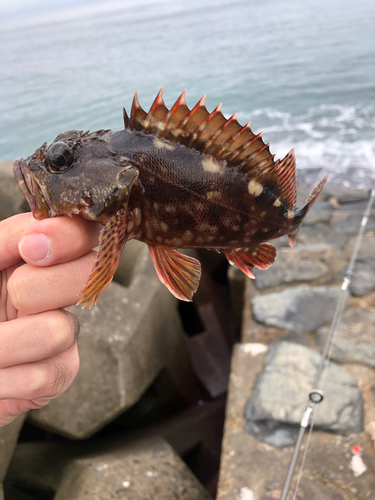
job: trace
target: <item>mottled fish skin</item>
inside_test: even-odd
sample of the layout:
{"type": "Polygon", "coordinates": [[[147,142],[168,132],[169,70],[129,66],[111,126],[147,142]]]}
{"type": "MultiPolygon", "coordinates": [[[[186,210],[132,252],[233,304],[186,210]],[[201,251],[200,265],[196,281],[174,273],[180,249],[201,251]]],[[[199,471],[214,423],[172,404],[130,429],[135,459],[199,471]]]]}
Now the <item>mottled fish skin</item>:
{"type": "Polygon", "coordinates": [[[28,158],[16,160],[14,164],[15,177],[36,218],[79,214],[103,224],[97,261],[79,302],[91,306],[96,303],[99,293],[113,276],[126,241],[135,238],[148,244],[158,276],[174,295],[183,300],[191,300],[199,283],[200,266],[198,261],[176,252],[176,248],[206,248],[223,250],[230,264],[236,264],[248,277],[253,277],[253,266],[266,269],[273,263],[276,253],[274,247],[266,242],[288,233],[292,247],[301,222],[327,180],[326,175],[311,193],[304,207],[295,209],[296,192],[295,159],[293,150],[282,160],[275,160],[260,135],[252,134],[249,124],[243,127],[236,121],[236,115],[227,120],[221,112],[221,105],[209,114],[204,105],[203,97],[191,111],[187,106],[184,92],[170,110],[165,107],[161,90],[148,113],[142,110],[135,95],[130,119],[124,110],[125,129],[117,132],[101,130],[93,133],[72,130],[58,136],[49,147],[45,144],[28,158]]]}
{"type": "Polygon", "coordinates": [[[289,232],[296,214],[283,204],[274,204],[277,197],[273,190],[274,186],[247,180],[244,175],[239,175],[235,168],[227,167],[225,161],[218,162],[208,155],[203,155],[196,150],[139,132],[126,130],[113,133],[110,141],[115,150],[126,152],[126,160],[140,171],[138,186],[134,184],[128,207],[129,211],[140,209],[141,222],[137,229],[136,238],[148,244],[164,244],[175,248],[212,247],[225,249],[257,242],[267,241],[289,232]]]}

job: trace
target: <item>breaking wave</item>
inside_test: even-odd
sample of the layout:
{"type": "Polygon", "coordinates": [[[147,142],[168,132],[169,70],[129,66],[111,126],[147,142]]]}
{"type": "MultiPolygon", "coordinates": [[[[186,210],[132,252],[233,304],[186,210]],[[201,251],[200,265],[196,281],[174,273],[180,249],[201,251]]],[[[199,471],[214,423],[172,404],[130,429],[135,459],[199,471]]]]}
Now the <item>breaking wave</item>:
{"type": "Polygon", "coordinates": [[[283,156],[292,148],[296,150],[297,163],[299,170],[323,170],[330,173],[330,180],[342,184],[360,187],[375,186],[375,101],[366,105],[323,105],[309,108],[305,114],[298,115],[269,108],[256,110],[249,113],[239,113],[239,120],[243,123],[251,118],[254,124],[265,124],[262,128],[264,133],[263,137],[266,142],[271,141],[271,150],[278,158],[283,156]]]}

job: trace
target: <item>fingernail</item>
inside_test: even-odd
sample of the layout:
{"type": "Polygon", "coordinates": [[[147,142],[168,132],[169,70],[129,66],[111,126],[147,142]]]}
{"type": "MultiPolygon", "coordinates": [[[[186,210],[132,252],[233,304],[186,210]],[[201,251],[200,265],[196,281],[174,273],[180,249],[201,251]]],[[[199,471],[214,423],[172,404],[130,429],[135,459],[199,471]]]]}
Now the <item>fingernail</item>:
{"type": "Polygon", "coordinates": [[[39,234],[33,234],[27,235],[23,237],[19,244],[19,251],[23,259],[27,261],[41,262],[45,261],[50,254],[50,243],[47,237],[43,234],[37,233],[39,234]]]}

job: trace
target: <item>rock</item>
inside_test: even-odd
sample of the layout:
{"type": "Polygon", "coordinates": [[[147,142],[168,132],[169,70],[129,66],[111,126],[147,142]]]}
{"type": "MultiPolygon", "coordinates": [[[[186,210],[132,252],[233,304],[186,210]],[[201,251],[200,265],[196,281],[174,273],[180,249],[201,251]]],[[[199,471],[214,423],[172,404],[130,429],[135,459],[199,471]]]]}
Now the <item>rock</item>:
{"type": "MultiPolygon", "coordinates": [[[[76,307],[70,309],[79,319],[82,324],[79,345],[81,364],[80,370],[73,384],[64,394],[41,409],[30,412],[30,419],[34,424],[72,438],[87,438],[121,413],[135,404],[164,367],[181,393],[188,392],[190,383],[193,379],[183,330],[178,316],[176,300],[160,282],[156,275],[146,246],[141,244],[128,288],[113,282],[101,297],[96,308],[83,310],[76,307]]],[[[127,259],[128,244],[122,258],[127,259]]]]}
{"type": "Polygon", "coordinates": [[[369,198],[369,191],[360,189],[350,188],[338,186],[326,186],[324,191],[326,197],[332,197],[336,199],[339,203],[343,204],[366,200],[369,198]]]}
{"type": "MultiPolygon", "coordinates": [[[[357,308],[350,309],[344,313],[339,327],[333,339],[331,350],[331,358],[342,363],[362,363],[370,366],[375,367],[375,309],[371,308],[357,308]]],[[[330,328],[324,327],[319,329],[316,335],[317,345],[323,350],[330,328]]]]}
{"type": "Polygon", "coordinates": [[[113,498],[135,500],[165,500],[174,498],[184,500],[209,500],[210,496],[186,465],[168,444],[161,437],[151,437],[144,439],[136,439],[103,445],[89,443],[81,444],[62,442],[24,443],[20,446],[9,473],[9,482],[14,485],[38,492],[38,498],[54,498],[54,500],[89,500],[93,499],[104,500],[113,498]]]}
{"type": "MultiPolygon", "coordinates": [[[[252,434],[260,440],[277,447],[290,446],[294,444],[301,419],[307,403],[307,396],[311,390],[321,357],[316,351],[304,346],[287,342],[282,342],[270,347],[264,363],[263,369],[254,387],[245,409],[246,431],[252,434]]],[[[323,387],[324,399],[317,410],[315,416],[315,428],[330,432],[342,434],[358,433],[363,431],[363,418],[364,414],[363,397],[354,378],[337,365],[331,363],[326,370],[323,387]]]]}
{"type": "Polygon", "coordinates": [[[271,268],[264,271],[254,268],[254,272],[256,279],[254,283],[258,289],[262,290],[283,284],[301,281],[309,281],[317,279],[321,277],[328,272],[327,266],[313,259],[301,256],[301,254],[297,253],[293,250],[284,250],[278,252],[277,258],[271,268]]]}
{"type": "Polygon", "coordinates": [[[321,222],[323,223],[327,223],[330,221],[332,214],[334,208],[330,202],[326,201],[317,201],[312,207],[309,211],[304,221],[304,225],[313,225],[321,222]]]}
{"type": "MultiPolygon", "coordinates": [[[[252,394],[256,380],[262,368],[267,350],[267,346],[263,344],[248,344],[235,345],[232,360],[232,367],[227,401],[226,418],[222,447],[221,466],[216,500],[225,500],[266,499],[279,500],[293,452],[295,447],[276,448],[260,441],[244,430],[245,421],[244,412],[246,402],[252,394]]],[[[337,493],[341,493],[346,500],[362,500],[373,498],[371,492],[375,491],[375,476],[371,471],[375,470],[375,455],[372,443],[365,432],[346,436],[320,431],[313,431],[310,441],[302,480],[309,479],[311,484],[298,491],[299,498],[306,500],[325,500],[331,490],[331,499],[341,500],[337,493]],[[349,466],[352,455],[350,451],[355,444],[363,449],[362,457],[367,467],[368,472],[356,478],[349,466]],[[301,495],[307,490],[311,495],[301,495]],[[313,497],[319,493],[322,497],[313,497]]],[[[307,394],[304,394],[303,411],[307,401],[307,394]]],[[[296,474],[292,484],[296,482],[296,474]]],[[[275,405],[280,402],[277,398],[275,405]]]]}
{"type": "Polygon", "coordinates": [[[12,173],[12,164],[9,162],[0,162],[0,220],[22,212],[30,210],[26,201],[17,185],[12,173]]]}
{"type": "Polygon", "coordinates": [[[302,225],[301,229],[298,234],[297,239],[297,243],[298,245],[302,244],[306,245],[327,244],[336,248],[342,248],[346,245],[347,241],[347,235],[343,233],[337,233],[333,232],[331,228],[324,224],[317,224],[313,226],[311,225],[302,225]]]}
{"type": "Polygon", "coordinates": [[[0,486],[4,479],[7,469],[15,448],[17,443],[18,437],[24,421],[26,415],[20,415],[11,423],[4,427],[0,427],[0,486]]]}
{"type": "MultiPolygon", "coordinates": [[[[359,214],[351,214],[345,217],[341,217],[336,219],[331,225],[332,229],[336,234],[353,235],[357,234],[360,230],[363,214],[357,213],[359,214]]],[[[366,225],[366,231],[369,231],[375,229],[375,221],[371,218],[369,218],[366,225]]]]}
{"type": "MultiPolygon", "coordinates": [[[[374,253],[375,243],[375,236],[370,235],[365,233],[365,234],[362,240],[359,250],[359,255],[371,255],[374,253]]],[[[350,253],[352,252],[355,246],[357,240],[357,236],[352,236],[348,241],[347,245],[345,246],[345,250],[350,253]]]]}
{"type": "MultiPolygon", "coordinates": [[[[349,286],[350,292],[355,296],[363,296],[375,290],[375,255],[364,255],[358,257],[356,263],[352,280],[349,286]]],[[[341,274],[345,275],[347,269],[347,265],[342,269],[341,274]]]]}
{"type": "Polygon", "coordinates": [[[252,299],[253,312],[255,319],[259,322],[269,326],[300,332],[306,332],[313,331],[322,326],[333,318],[335,308],[340,292],[340,287],[334,287],[325,286],[317,287],[311,287],[307,285],[303,285],[297,287],[286,289],[281,292],[257,296],[252,299]]]}

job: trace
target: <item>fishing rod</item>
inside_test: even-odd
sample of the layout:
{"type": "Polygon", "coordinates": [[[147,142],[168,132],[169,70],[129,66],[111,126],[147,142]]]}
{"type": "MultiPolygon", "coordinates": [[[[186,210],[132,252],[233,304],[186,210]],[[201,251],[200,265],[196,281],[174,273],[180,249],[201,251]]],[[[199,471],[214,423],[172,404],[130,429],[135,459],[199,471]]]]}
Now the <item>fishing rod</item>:
{"type": "Polygon", "coordinates": [[[375,198],[375,187],[371,192],[369,201],[361,221],[360,229],[357,237],[351,257],[341,288],[341,290],[330,329],[324,348],[312,388],[309,394],[307,404],[300,423],[300,427],[292,458],[289,467],[281,495],[279,500],[287,500],[289,494],[292,481],[303,438],[310,421],[310,417],[312,417],[309,434],[301,466],[293,499],[295,499],[300,481],[310,439],[313,427],[315,406],[323,401],[324,395],[321,389],[322,383],[322,378],[329,363],[330,356],[330,352],[336,331],[340,323],[346,301],[349,286],[353,277],[355,264],[363,236],[371,211],[375,198]]]}

